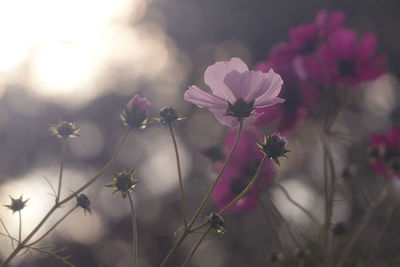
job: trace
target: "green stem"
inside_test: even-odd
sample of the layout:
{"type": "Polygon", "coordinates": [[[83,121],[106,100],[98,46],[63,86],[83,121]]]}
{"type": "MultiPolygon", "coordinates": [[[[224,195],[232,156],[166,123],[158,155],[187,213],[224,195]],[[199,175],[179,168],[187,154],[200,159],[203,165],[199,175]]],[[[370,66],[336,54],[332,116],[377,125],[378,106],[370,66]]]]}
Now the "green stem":
{"type": "Polygon", "coordinates": [[[290,202],[302,211],[317,225],[319,225],[319,223],[317,219],[312,215],[310,211],[309,211],[304,207],[293,199],[285,188],[281,185],[277,183],[272,184],[276,186],[285,194],[286,197],[289,201],[290,202]]]}
{"type": "Polygon", "coordinates": [[[123,134],[115,151],[112,157],[100,171],[86,183],[83,185],[77,190],[72,194],[61,201],[59,203],[60,206],[64,204],[79,194],[104,174],[114,162],[117,158],[118,155],[121,150],[126,139],[132,127],[128,127],[123,134]]]}
{"type": "Polygon", "coordinates": [[[62,148],[61,157],[60,170],[59,175],[58,190],[56,196],[56,203],[58,203],[60,198],[61,189],[62,181],[63,170],[64,164],[64,158],[66,147],[66,141],[63,137],[62,142],[62,148]]]}
{"type": "Polygon", "coordinates": [[[136,267],[137,265],[137,225],[136,217],[135,215],[133,203],[130,193],[128,191],[128,195],[131,212],[132,223],[133,241],[133,249],[132,253],[133,261],[133,267],[136,267]]]}
{"type": "Polygon", "coordinates": [[[381,193],[377,200],[373,203],[371,205],[364,214],[348,241],[347,241],[345,246],[336,266],[337,267],[341,267],[343,266],[348,255],[351,251],[359,238],[362,232],[365,228],[369,222],[373,212],[381,205],[386,198],[388,194],[388,187],[385,187],[385,188],[381,193]]]}
{"type": "Polygon", "coordinates": [[[10,234],[2,219],[0,217],[0,222],[5,230],[8,236],[9,238],[10,236],[11,244],[12,249],[14,249],[14,243],[13,241],[14,239],[10,234]]]}
{"type": "Polygon", "coordinates": [[[219,212],[220,216],[221,215],[228,210],[234,205],[242,198],[252,189],[256,182],[262,170],[263,165],[267,158],[264,155],[264,157],[259,164],[256,172],[252,179],[245,189],[234,199],[227,205],[222,209],[219,212]]]}
{"type": "Polygon", "coordinates": [[[185,260],[183,264],[182,263],[182,267],[186,267],[190,261],[193,256],[200,245],[212,228],[211,225],[207,230],[207,231],[203,233],[203,234],[192,250],[191,252],[185,260]]]}
{"type": "Polygon", "coordinates": [[[39,223],[32,231],[12,252],[4,261],[0,266],[1,267],[5,267],[18,253],[18,252],[24,248],[26,243],[32,238],[48,219],[57,208],[69,201],[74,197],[85,189],[91,184],[98,179],[101,175],[105,173],[106,171],[112,164],[116,159],[118,155],[122,148],[123,144],[125,141],[131,128],[128,127],[121,138],[119,144],[116,149],[112,157],[102,169],[92,178],[85,184],[71,195],[63,200],[55,203],[52,207],[39,223]]]}
{"type": "Polygon", "coordinates": [[[25,245],[26,247],[30,247],[41,241],[43,239],[53,230],[68,216],[79,206],[77,205],[71,209],[61,218],[45,233],[39,238],[35,241],[29,244],[25,245]]]}
{"type": "Polygon", "coordinates": [[[400,207],[400,203],[395,203],[390,207],[386,220],[382,226],[377,237],[372,250],[368,261],[371,267],[374,264],[376,255],[378,253],[385,235],[388,229],[394,218],[394,216],[399,209],[400,207]]]}
{"type": "Polygon", "coordinates": [[[160,267],[165,267],[168,262],[177,249],[187,236],[190,232],[190,230],[193,225],[200,214],[204,208],[208,200],[216,185],[220,179],[233,154],[236,149],[242,130],[243,124],[243,120],[241,119],[238,121],[240,122],[239,129],[237,136],[231,150],[226,159],[224,163],[213,183],[203,199],[189,223],[187,229],[183,232],[179,238],[168,253],[161,264],[160,267]]]}
{"type": "Polygon", "coordinates": [[[286,261],[286,263],[289,259],[288,253],[279,234],[277,227],[274,220],[272,216],[269,212],[267,208],[261,200],[260,203],[260,207],[261,207],[266,219],[272,230],[272,232],[277,243],[284,256],[284,261],[286,261]]]}
{"type": "Polygon", "coordinates": [[[22,226],[21,210],[18,211],[19,217],[19,225],[18,240],[18,244],[22,243],[21,242],[22,226]]]}
{"type": "Polygon", "coordinates": [[[184,224],[185,228],[187,228],[188,227],[186,211],[186,207],[184,193],[183,181],[181,169],[180,162],[179,154],[176,140],[171,123],[168,124],[174,147],[176,159],[178,175],[180,192],[181,200],[181,207],[184,224]]]}

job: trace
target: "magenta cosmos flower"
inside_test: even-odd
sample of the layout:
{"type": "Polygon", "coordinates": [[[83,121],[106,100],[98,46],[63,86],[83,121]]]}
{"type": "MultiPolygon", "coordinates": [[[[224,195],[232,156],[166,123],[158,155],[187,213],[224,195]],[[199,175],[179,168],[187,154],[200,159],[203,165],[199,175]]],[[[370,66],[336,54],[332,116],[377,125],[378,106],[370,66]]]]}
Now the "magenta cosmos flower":
{"type": "Polygon", "coordinates": [[[339,83],[351,86],[355,86],[363,82],[371,81],[386,73],[384,65],[387,59],[387,55],[376,56],[377,44],[377,40],[376,36],[372,34],[368,34],[364,36],[357,42],[355,32],[347,29],[341,29],[332,34],[326,44],[322,45],[318,50],[318,54],[319,60],[308,60],[304,62],[304,66],[312,78],[318,82],[323,83],[328,82],[332,87],[339,83]],[[326,77],[330,80],[325,81],[326,77]]]}
{"type": "Polygon", "coordinates": [[[238,125],[240,120],[247,118],[254,118],[256,114],[254,114],[254,109],[284,102],[284,99],[277,97],[280,92],[283,82],[280,76],[271,70],[267,73],[263,73],[258,71],[249,71],[245,63],[238,58],[233,58],[229,61],[218,62],[206,69],[204,76],[204,82],[212,89],[210,93],[204,91],[195,86],[190,86],[184,95],[184,99],[196,105],[201,108],[208,108],[215,116],[220,123],[230,127],[234,127],[238,125]]]}
{"type": "Polygon", "coordinates": [[[311,109],[314,108],[319,97],[319,91],[308,83],[299,79],[295,72],[294,68],[290,59],[286,55],[286,46],[281,46],[272,50],[266,62],[262,62],[256,65],[255,69],[263,72],[267,72],[271,69],[274,69],[277,73],[281,75],[285,82],[279,95],[286,100],[283,104],[261,108],[256,110],[256,112],[261,114],[256,120],[256,124],[260,125],[271,124],[271,123],[275,124],[277,131],[286,133],[294,129],[297,124],[308,116],[311,109]]]}
{"type": "Polygon", "coordinates": [[[289,35],[291,40],[291,44],[294,50],[299,54],[308,55],[316,51],[321,42],[323,42],[327,39],[329,35],[333,33],[337,30],[342,28],[344,23],[345,17],[344,13],[340,11],[332,12],[330,15],[325,9],[318,12],[314,22],[308,24],[300,25],[290,29],[289,35]]]}
{"type": "MultiPolygon", "coordinates": [[[[238,195],[245,189],[256,172],[258,166],[264,155],[259,149],[255,141],[261,139],[261,135],[254,130],[246,129],[243,131],[236,150],[232,157],[230,162],[227,166],[220,180],[213,191],[213,198],[216,205],[220,210],[227,205],[238,195]]],[[[232,213],[248,211],[256,206],[263,191],[268,187],[274,176],[273,165],[272,161],[266,161],[256,184],[244,197],[228,210],[228,213],[232,213]]],[[[225,147],[226,151],[230,150],[234,142],[237,135],[237,130],[233,130],[225,137],[225,147]]],[[[215,171],[218,172],[221,167],[222,163],[216,166],[215,171]]]]}
{"type": "Polygon", "coordinates": [[[386,135],[376,133],[371,135],[370,140],[370,146],[368,149],[370,161],[376,173],[383,176],[385,179],[400,178],[400,128],[396,127],[391,127],[388,131],[386,135]]]}

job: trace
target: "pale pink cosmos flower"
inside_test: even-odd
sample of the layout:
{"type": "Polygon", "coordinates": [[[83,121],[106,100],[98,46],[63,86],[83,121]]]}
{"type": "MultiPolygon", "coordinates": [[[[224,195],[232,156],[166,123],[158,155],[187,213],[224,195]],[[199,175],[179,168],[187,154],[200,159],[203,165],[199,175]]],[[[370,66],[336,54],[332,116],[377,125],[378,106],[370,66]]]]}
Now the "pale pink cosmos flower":
{"type": "Polygon", "coordinates": [[[244,62],[238,58],[233,58],[229,61],[218,62],[206,69],[204,76],[205,83],[210,87],[211,91],[210,93],[204,91],[194,85],[189,87],[184,96],[185,100],[194,104],[201,108],[208,108],[215,116],[220,123],[229,127],[236,127],[241,119],[253,119],[258,115],[254,113],[254,109],[268,106],[284,102],[284,99],[277,97],[280,92],[283,82],[280,76],[271,69],[267,74],[260,71],[250,71],[244,62]]]}

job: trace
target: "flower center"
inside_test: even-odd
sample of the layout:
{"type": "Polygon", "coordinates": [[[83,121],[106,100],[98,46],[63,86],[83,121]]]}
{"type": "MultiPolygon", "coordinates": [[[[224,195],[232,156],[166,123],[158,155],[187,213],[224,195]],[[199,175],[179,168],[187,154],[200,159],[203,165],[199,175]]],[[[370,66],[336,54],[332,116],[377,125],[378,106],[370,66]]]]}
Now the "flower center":
{"type": "Polygon", "coordinates": [[[226,111],[226,115],[232,116],[237,118],[240,119],[248,117],[253,113],[254,109],[254,100],[249,103],[247,103],[241,98],[239,98],[236,102],[235,104],[228,102],[228,108],[226,111]]]}
{"type": "Polygon", "coordinates": [[[232,194],[236,196],[240,194],[248,185],[255,174],[260,162],[260,160],[252,160],[244,167],[239,177],[231,182],[230,187],[232,194]]]}
{"type": "Polygon", "coordinates": [[[298,107],[302,104],[303,100],[303,97],[299,89],[295,88],[292,89],[288,88],[284,94],[283,98],[286,100],[283,104],[286,109],[290,111],[296,111],[298,107]]]}
{"type": "Polygon", "coordinates": [[[349,60],[344,60],[340,62],[339,63],[339,72],[340,76],[348,77],[354,75],[356,71],[355,66],[353,61],[349,60]]]}
{"type": "Polygon", "coordinates": [[[315,51],[317,49],[318,45],[318,40],[314,39],[313,39],[311,40],[310,40],[306,43],[305,43],[300,52],[300,53],[304,55],[308,55],[315,51]]]}

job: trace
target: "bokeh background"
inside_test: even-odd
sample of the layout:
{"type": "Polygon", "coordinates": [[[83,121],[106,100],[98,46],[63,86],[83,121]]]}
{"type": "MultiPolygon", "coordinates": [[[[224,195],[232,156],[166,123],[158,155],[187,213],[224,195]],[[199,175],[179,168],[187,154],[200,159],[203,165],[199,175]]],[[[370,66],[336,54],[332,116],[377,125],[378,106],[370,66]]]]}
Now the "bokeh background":
{"type": "MultiPolygon", "coordinates": [[[[58,1],[44,0],[1,0],[0,7],[0,205],[10,204],[9,196],[29,198],[28,205],[23,211],[23,234],[27,234],[54,203],[46,178],[56,186],[59,164],[60,143],[48,130],[50,124],[63,120],[76,122],[81,126],[80,137],[68,141],[65,168],[63,197],[67,195],[87,180],[107,162],[124,127],[118,117],[123,107],[136,92],[153,102],[153,115],[163,106],[173,106],[191,118],[177,125],[176,130],[182,161],[189,214],[193,213],[213,177],[211,164],[199,153],[203,148],[220,143],[227,128],[220,125],[207,110],[200,110],[183,101],[183,93],[189,85],[196,84],[204,88],[203,75],[205,68],[217,61],[239,56],[250,66],[265,59],[272,45],[288,40],[288,30],[295,25],[311,22],[320,9],[343,10],[347,17],[346,24],[361,34],[372,32],[378,36],[380,49],[389,55],[388,74],[354,92],[353,107],[346,111],[336,127],[351,136],[352,142],[338,141],[332,146],[338,174],[351,163],[358,165],[359,180],[373,197],[384,184],[371,174],[371,169],[366,163],[365,152],[370,132],[385,131],[392,122],[394,110],[399,107],[400,44],[400,2],[396,0],[302,0],[251,0],[201,0],[113,0],[58,1]]],[[[80,210],[76,211],[41,243],[54,249],[67,248],[63,255],[72,255],[71,261],[77,266],[92,266],[117,267],[130,266],[131,229],[128,203],[103,185],[111,182],[111,171],[118,171],[122,168],[136,168],[139,184],[134,195],[139,231],[139,267],[158,266],[172,244],[174,232],[182,225],[174,153],[168,130],[162,127],[153,127],[145,131],[135,131],[131,133],[117,161],[106,174],[85,192],[92,201],[93,215],[86,215],[80,210]]],[[[276,248],[272,234],[261,210],[257,208],[246,213],[226,216],[226,234],[222,236],[210,235],[193,258],[192,266],[269,266],[268,257],[276,248]]],[[[276,178],[298,201],[312,210],[318,218],[322,218],[323,205],[320,146],[315,145],[317,137],[310,123],[305,122],[289,138],[291,156],[277,169],[276,178]]],[[[271,190],[265,197],[273,200],[285,218],[307,235],[315,235],[315,230],[306,217],[287,202],[279,190],[271,190]]],[[[352,192],[344,187],[338,190],[334,221],[353,222],[364,209],[352,192]]],[[[58,261],[48,256],[29,252],[13,261],[15,266],[64,266],[58,261]]],[[[393,255],[400,244],[400,231],[392,228],[382,257],[393,255]]],[[[17,234],[18,216],[1,205],[0,215],[13,235],[17,234]]],[[[188,238],[169,266],[178,266],[190,250],[195,239],[188,238]]],[[[376,232],[384,217],[383,210],[372,222],[365,235],[376,232]]],[[[0,258],[10,253],[10,241],[0,236],[0,258]]],[[[47,228],[68,209],[69,204],[48,221],[47,228]]],[[[210,202],[205,215],[215,207],[210,202]]],[[[289,248],[294,248],[288,238],[284,236],[289,248]]]]}

